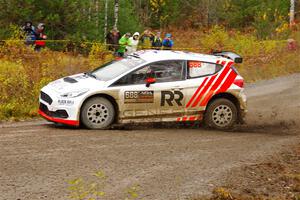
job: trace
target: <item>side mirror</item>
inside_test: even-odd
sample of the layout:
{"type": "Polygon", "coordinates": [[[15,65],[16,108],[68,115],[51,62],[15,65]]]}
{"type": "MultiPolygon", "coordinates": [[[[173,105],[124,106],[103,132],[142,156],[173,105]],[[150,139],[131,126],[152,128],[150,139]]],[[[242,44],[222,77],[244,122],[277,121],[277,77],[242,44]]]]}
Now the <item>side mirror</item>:
{"type": "Polygon", "coordinates": [[[156,79],[154,78],[148,78],[144,81],[146,82],[146,87],[148,87],[152,84],[156,82],[156,79]]]}

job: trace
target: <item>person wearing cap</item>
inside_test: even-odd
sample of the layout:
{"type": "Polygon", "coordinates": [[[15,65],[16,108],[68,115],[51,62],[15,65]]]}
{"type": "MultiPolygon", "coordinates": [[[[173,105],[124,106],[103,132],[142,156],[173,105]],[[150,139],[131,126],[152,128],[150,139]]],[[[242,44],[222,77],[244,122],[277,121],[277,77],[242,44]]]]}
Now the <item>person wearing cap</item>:
{"type": "Polygon", "coordinates": [[[130,46],[131,44],[129,39],[131,35],[131,32],[130,34],[129,32],[125,34],[119,41],[119,47],[117,51],[117,55],[120,57],[124,57],[124,55],[126,51],[126,46],[130,46]]]}
{"type": "Polygon", "coordinates": [[[140,39],[140,44],[142,45],[140,45],[142,49],[150,49],[152,45],[153,40],[155,35],[149,30],[151,29],[147,29],[141,34],[140,39]]]}
{"type": "Polygon", "coordinates": [[[139,32],[135,32],[132,37],[129,38],[130,42],[131,45],[126,46],[127,51],[126,54],[128,55],[133,53],[137,51],[137,49],[139,41],[139,32]]]}
{"type": "Polygon", "coordinates": [[[169,33],[168,32],[165,36],[164,41],[163,39],[162,45],[164,50],[168,50],[172,49],[172,48],[174,44],[174,43],[171,37],[173,36],[169,33]]]}
{"type": "Polygon", "coordinates": [[[155,37],[154,38],[152,42],[152,47],[153,49],[160,50],[162,46],[162,40],[160,36],[161,36],[161,33],[159,32],[157,32],[155,37]]]}
{"type": "Polygon", "coordinates": [[[39,23],[35,32],[36,37],[35,46],[35,50],[38,51],[39,51],[46,46],[46,41],[45,41],[47,38],[46,34],[44,33],[45,29],[45,24],[41,23],[39,23]]]}
{"type": "Polygon", "coordinates": [[[116,52],[118,49],[118,45],[120,38],[121,40],[121,35],[117,28],[113,28],[106,36],[106,44],[108,45],[108,49],[111,51],[116,52]]]}

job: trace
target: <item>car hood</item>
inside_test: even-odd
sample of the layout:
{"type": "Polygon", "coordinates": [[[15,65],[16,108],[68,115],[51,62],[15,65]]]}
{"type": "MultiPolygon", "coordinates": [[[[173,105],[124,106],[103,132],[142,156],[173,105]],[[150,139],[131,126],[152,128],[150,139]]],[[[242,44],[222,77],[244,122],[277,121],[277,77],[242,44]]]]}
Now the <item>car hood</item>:
{"type": "Polygon", "coordinates": [[[90,90],[96,88],[100,88],[104,87],[104,85],[105,81],[101,81],[89,76],[85,74],[76,74],[76,75],[65,77],[57,80],[50,83],[49,84],[48,86],[55,91],[60,94],[63,94],[69,92],[78,91],[84,89],[88,89],[90,90]]]}

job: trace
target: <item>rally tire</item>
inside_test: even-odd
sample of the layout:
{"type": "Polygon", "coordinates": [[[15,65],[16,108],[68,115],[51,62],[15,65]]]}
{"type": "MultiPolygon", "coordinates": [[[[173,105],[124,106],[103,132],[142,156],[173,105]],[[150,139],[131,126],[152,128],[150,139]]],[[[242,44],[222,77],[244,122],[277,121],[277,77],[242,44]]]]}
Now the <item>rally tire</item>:
{"type": "Polygon", "coordinates": [[[223,98],[219,98],[210,103],[207,108],[204,117],[204,122],[206,127],[216,129],[222,130],[226,130],[230,129],[236,124],[238,117],[238,112],[237,108],[233,102],[227,99],[223,98]]]}
{"type": "Polygon", "coordinates": [[[115,117],[115,113],[116,113],[113,105],[109,100],[103,97],[94,97],[92,98],[87,100],[83,105],[80,116],[82,125],[89,129],[107,129],[111,126],[114,121],[115,117]]]}

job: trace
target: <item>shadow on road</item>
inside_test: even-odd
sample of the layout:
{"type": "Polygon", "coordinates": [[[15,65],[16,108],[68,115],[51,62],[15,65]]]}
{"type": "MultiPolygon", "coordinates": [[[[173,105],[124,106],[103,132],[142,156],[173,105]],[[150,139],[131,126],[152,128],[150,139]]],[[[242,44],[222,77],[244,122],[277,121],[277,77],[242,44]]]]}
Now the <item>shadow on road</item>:
{"type": "MultiPolygon", "coordinates": [[[[216,130],[210,129],[206,127],[200,122],[194,122],[190,123],[186,122],[185,123],[171,122],[160,122],[152,123],[122,124],[118,124],[113,126],[108,130],[117,130],[132,131],[150,129],[158,129],[156,130],[163,129],[161,130],[170,129],[183,129],[187,130],[196,129],[205,131],[220,132],[243,133],[259,133],[277,135],[282,135],[280,134],[289,135],[300,134],[299,128],[298,130],[297,125],[294,121],[279,121],[281,122],[276,122],[268,124],[255,124],[249,123],[236,125],[233,129],[227,130],[216,130]]],[[[82,127],[77,128],[60,124],[47,124],[48,127],[53,128],[69,130],[87,130],[86,128],[82,127]]]]}

